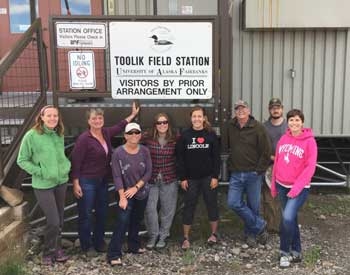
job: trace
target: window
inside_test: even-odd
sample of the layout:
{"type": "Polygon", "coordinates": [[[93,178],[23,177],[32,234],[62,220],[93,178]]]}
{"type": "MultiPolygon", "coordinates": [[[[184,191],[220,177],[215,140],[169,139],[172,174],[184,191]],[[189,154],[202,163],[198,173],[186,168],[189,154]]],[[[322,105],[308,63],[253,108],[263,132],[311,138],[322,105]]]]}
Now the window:
{"type": "Polygon", "coordinates": [[[63,15],[67,15],[68,13],[68,9],[66,8],[69,8],[70,14],[73,15],[90,15],[91,13],[91,7],[90,0],[61,0],[61,14],[63,15]]]}
{"type": "MultiPolygon", "coordinates": [[[[13,33],[24,33],[29,27],[31,23],[30,20],[30,5],[29,0],[9,0],[9,6],[10,28],[10,32],[13,33]]],[[[36,10],[38,16],[38,1],[36,1],[36,10]]]]}

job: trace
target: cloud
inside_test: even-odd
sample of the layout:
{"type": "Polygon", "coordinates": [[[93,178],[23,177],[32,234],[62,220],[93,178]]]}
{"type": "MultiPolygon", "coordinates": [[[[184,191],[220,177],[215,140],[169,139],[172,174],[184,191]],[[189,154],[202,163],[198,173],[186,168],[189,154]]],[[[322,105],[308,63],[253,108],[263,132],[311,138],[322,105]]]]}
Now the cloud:
{"type": "Polygon", "coordinates": [[[13,4],[11,5],[10,3],[10,13],[13,14],[29,14],[30,12],[30,8],[29,3],[25,3],[21,4],[13,4]]]}
{"type": "Polygon", "coordinates": [[[90,0],[69,0],[71,1],[68,0],[68,2],[73,2],[77,4],[86,5],[90,5],[90,0]]]}

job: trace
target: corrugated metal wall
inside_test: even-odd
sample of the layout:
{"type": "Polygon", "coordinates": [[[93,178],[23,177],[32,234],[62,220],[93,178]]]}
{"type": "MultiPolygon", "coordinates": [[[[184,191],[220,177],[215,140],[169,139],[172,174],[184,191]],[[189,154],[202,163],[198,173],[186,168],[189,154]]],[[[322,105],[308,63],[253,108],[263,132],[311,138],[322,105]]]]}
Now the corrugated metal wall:
{"type": "MultiPolygon", "coordinates": [[[[217,15],[217,0],[157,0],[155,6],[156,4],[156,9],[157,15],[217,15]]],[[[154,15],[154,0],[105,0],[104,2],[106,7],[105,14],[114,15],[154,15]]]]}
{"type": "MultiPolygon", "coordinates": [[[[286,112],[292,108],[299,108],[303,110],[306,118],[305,122],[306,126],[312,127],[317,135],[328,136],[350,136],[350,41],[349,30],[308,30],[242,31],[242,0],[232,0],[230,10],[232,14],[233,43],[232,78],[233,85],[232,98],[233,102],[240,98],[247,100],[251,105],[253,114],[259,121],[268,118],[267,104],[271,97],[280,97],[283,101],[286,112]]],[[[108,14],[125,15],[153,15],[153,0],[107,0],[107,6],[108,14]]],[[[176,13],[182,1],[176,0],[157,0],[158,9],[163,15],[176,13]]],[[[203,4],[205,11],[210,6],[206,0],[203,4]]],[[[198,8],[194,4],[194,11],[198,8]]],[[[215,11],[211,8],[211,12],[215,11]]]]}
{"type": "Polygon", "coordinates": [[[305,125],[313,128],[317,135],[328,136],[350,136],[350,41],[349,30],[305,30],[293,31],[289,30],[279,31],[243,31],[241,27],[241,1],[233,1],[233,18],[233,102],[240,98],[247,100],[251,105],[253,114],[259,121],[268,118],[267,103],[272,96],[282,98],[286,112],[292,108],[301,108],[305,114],[305,125]]]}
{"type": "Polygon", "coordinates": [[[107,0],[105,1],[106,5],[105,14],[112,15],[153,15],[153,0],[107,0]]]}

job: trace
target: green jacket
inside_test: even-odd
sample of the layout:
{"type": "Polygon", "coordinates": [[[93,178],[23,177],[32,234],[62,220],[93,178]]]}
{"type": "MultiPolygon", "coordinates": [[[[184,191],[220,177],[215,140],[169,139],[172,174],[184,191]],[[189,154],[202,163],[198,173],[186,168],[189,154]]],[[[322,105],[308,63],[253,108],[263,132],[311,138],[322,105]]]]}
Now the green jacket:
{"type": "Polygon", "coordinates": [[[248,172],[255,171],[259,173],[264,173],[270,164],[271,148],[270,139],[265,128],[261,123],[254,119],[251,115],[245,126],[241,128],[236,118],[229,121],[228,126],[228,132],[229,148],[230,152],[228,162],[228,170],[232,172],[248,172]]]}
{"type": "Polygon", "coordinates": [[[32,175],[32,187],[39,189],[48,189],[67,182],[71,164],[65,155],[64,148],[64,137],[60,137],[55,131],[44,128],[44,133],[40,134],[34,129],[29,130],[25,135],[22,140],[17,160],[17,164],[28,173],[32,175]]]}

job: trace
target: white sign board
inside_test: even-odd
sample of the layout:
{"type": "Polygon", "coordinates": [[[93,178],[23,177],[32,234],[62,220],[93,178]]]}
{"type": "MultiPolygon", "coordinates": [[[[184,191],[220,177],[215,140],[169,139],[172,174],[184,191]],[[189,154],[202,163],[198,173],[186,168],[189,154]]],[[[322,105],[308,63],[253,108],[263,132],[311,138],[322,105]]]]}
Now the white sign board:
{"type": "Polygon", "coordinates": [[[70,89],[93,89],[96,87],[95,68],[94,51],[71,51],[67,53],[69,58],[69,67],[70,89]]]}
{"type": "Polygon", "coordinates": [[[56,33],[57,47],[60,48],[106,48],[106,23],[96,23],[82,22],[78,23],[68,22],[56,22],[56,33]]]}
{"type": "Polygon", "coordinates": [[[213,27],[211,22],[110,22],[109,28],[110,46],[111,82],[112,98],[127,99],[141,98],[146,99],[208,99],[212,97],[213,83],[213,48],[213,27]]]}

